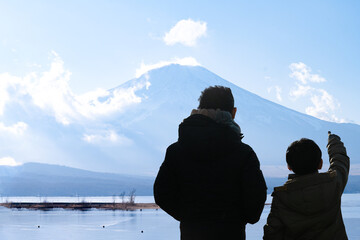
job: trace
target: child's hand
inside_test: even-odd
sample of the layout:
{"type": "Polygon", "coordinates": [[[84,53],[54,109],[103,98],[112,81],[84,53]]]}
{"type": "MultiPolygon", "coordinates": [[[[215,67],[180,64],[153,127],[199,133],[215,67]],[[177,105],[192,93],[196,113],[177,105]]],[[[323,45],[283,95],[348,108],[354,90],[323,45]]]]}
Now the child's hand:
{"type": "Polygon", "coordinates": [[[332,132],[330,131],[328,131],[328,138],[329,140],[333,138],[337,138],[338,140],[342,140],[341,139],[338,135],[330,133],[332,132]]]}

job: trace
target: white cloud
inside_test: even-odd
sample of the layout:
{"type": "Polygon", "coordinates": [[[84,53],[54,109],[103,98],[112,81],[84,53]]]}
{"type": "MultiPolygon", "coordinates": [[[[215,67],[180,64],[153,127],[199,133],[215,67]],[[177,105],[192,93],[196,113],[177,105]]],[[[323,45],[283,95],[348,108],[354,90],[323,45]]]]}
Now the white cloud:
{"type": "Polygon", "coordinates": [[[311,68],[309,67],[305,64],[301,62],[297,63],[292,63],[289,67],[292,72],[290,75],[290,76],[303,84],[307,84],[309,82],[315,82],[317,83],[326,81],[326,79],[317,74],[312,74],[311,72],[311,68]]]}
{"type": "Polygon", "coordinates": [[[16,135],[22,135],[26,130],[28,126],[26,123],[22,122],[18,122],[15,124],[10,126],[6,126],[4,123],[0,122],[0,132],[4,132],[9,133],[16,135]]]}
{"type": "Polygon", "coordinates": [[[109,131],[105,131],[100,133],[92,134],[84,134],[83,136],[83,140],[89,143],[94,144],[112,144],[127,145],[127,146],[132,144],[133,142],[132,140],[122,135],[117,134],[115,131],[111,130],[109,131]]]}
{"type": "Polygon", "coordinates": [[[47,110],[53,113],[58,121],[64,124],[69,124],[72,116],[74,116],[76,112],[73,105],[74,99],[75,97],[70,88],[68,83],[70,79],[71,72],[65,69],[64,68],[64,63],[57,54],[53,52],[54,57],[49,70],[40,74],[32,73],[24,77],[22,83],[24,93],[31,97],[34,104],[44,110],[47,110]]]}
{"type": "Polygon", "coordinates": [[[116,112],[120,112],[127,107],[133,104],[140,103],[142,100],[142,98],[136,95],[136,91],[141,89],[145,87],[147,88],[150,86],[150,82],[146,81],[146,82],[139,83],[130,87],[125,89],[121,88],[117,88],[111,93],[108,91],[101,89],[83,94],[84,95],[76,96],[75,99],[74,106],[81,115],[89,118],[93,118],[100,115],[108,115],[116,112]],[[103,97],[107,97],[105,101],[99,101],[103,97]]]}
{"type": "Polygon", "coordinates": [[[323,120],[337,122],[344,122],[345,120],[337,117],[335,113],[340,106],[337,100],[329,93],[326,90],[311,86],[309,84],[326,82],[326,79],[317,74],[311,74],[311,68],[305,64],[301,62],[297,63],[292,63],[289,67],[292,72],[290,75],[290,77],[296,80],[296,88],[290,90],[290,95],[294,101],[301,97],[308,97],[312,105],[305,108],[305,112],[309,115],[316,117],[323,120]]]}
{"type": "Polygon", "coordinates": [[[196,44],[197,39],[201,37],[206,35],[207,28],[207,24],[206,22],[198,21],[194,21],[191,19],[186,19],[188,20],[183,19],[176,23],[177,24],[173,27],[172,27],[170,31],[166,33],[163,39],[167,46],[168,45],[173,45],[177,43],[184,44],[182,45],[189,46],[195,46],[196,44]]]}
{"type": "Polygon", "coordinates": [[[137,78],[151,70],[163,67],[169,65],[173,64],[177,64],[187,66],[200,66],[201,64],[197,62],[197,61],[195,58],[191,57],[187,57],[183,58],[175,58],[169,61],[161,61],[157,63],[153,64],[149,64],[147,65],[143,63],[142,62],[140,68],[136,69],[136,73],[135,75],[137,78]]]}
{"type": "Polygon", "coordinates": [[[310,115],[324,120],[336,122],[344,122],[346,121],[335,116],[334,111],[340,107],[340,105],[335,98],[326,91],[322,89],[317,89],[315,94],[312,94],[311,98],[310,98],[313,105],[306,108],[305,112],[310,115]]]}
{"type": "Polygon", "coordinates": [[[314,90],[315,89],[307,85],[303,85],[296,83],[294,83],[298,86],[296,88],[291,90],[290,92],[290,96],[296,98],[294,99],[301,97],[301,96],[305,96],[309,94],[310,92],[314,90]]]}
{"type": "Polygon", "coordinates": [[[282,88],[279,86],[273,86],[268,88],[268,93],[272,92],[274,89],[276,96],[277,100],[281,102],[282,100],[281,91],[282,93],[282,88]]]}
{"type": "Polygon", "coordinates": [[[10,157],[2,157],[4,158],[0,158],[0,166],[16,166],[21,165],[21,163],[17,163],[14,158],[10,157]]]}
{"type": "Polygon", "coordinates": [[[82,95],[75,95],[70,88],[69,84],[71,72],[64,68],[64,63],[56,53],[52,52],[52,60],[49,71],[38,73],[34,72],[29,74],[24,77],[19,77],[13,76],[7,73],[0,74],[0,116],[5,112],[6,104],[12,101],[23,101],[24,104],[28,104],[28,100],[24,100],[24,97],[30,96],[31,103],[50,114],[55,116],[57,121],[65,125],[86,119],[94,119],[100,115],[106,115],[122,111],[127,107],[140,102],[142,99],[135,94],[137,90],[141,89],[150,85],[148,81],[126,88],[118,88],[110,92],[105,90],[100,89],[86,93],[82,95]]]}
{"type": "Polygon", "coordinates": [[[308,97],[312,105],[305,108],[305,113],[307,114],[323,120],[335,122],[345,122],[345,120],[337,117],[335,113],[340,107],[340,105],[336,99],[324,89],[319,89],[308,86],[298,85],[298,88],[290,92],[290,96],[292,96],[296,98],[301,97],[308,97]]]}

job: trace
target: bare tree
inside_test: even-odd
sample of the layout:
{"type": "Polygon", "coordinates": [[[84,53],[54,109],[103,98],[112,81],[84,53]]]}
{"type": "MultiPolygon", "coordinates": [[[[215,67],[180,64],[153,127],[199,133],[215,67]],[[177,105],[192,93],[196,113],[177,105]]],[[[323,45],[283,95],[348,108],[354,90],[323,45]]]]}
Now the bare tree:
{"type": "Polygon", "coordinates": [[[123,192],[121,192],[119,196],[121,199],[121,203],[124,204],[125,202],[125,194],[126,194],[124,190],[123,192]]]}
{"type": "Polygon", "coordinates": [[[113,197],[113,205],[115,205],[116,201],[116,195],[115,194],[111,197],[113,197]]]}
{"type": "Polygon", "coordinates": [[[135,198],[136,196],[135,192],[136,194],[136,189],[132,189],[129,193],[129,197],[128,195],[129,199],[129,203],[130,205],[134,205],[135,203],[135,198]]]}

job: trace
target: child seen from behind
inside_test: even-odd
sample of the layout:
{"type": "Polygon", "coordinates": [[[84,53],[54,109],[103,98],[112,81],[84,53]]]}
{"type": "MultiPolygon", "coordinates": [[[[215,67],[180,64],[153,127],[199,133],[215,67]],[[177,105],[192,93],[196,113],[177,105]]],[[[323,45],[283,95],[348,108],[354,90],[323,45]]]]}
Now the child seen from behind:
{"type": "Polygon", "coordinates": [[[294,142],[288,147],[286,154],[286,159],[289,170],[295,173],[289,175],[288,180],[283,186],[274,188],[271,210],[267,219],[267,223],[264,227],[264,235],[263,239],[286,239],[339,240],[348,239],[346,233],[341,212],[341,197],[348,179],[350,163],[344,145],[339,136],[329,133],[327,147],[330,165],[328,172],[320,173],[317,171],[322,168],[323,161],[321,157],[322,154],[320,149],[314,141],[304,138],[294,142]]]}

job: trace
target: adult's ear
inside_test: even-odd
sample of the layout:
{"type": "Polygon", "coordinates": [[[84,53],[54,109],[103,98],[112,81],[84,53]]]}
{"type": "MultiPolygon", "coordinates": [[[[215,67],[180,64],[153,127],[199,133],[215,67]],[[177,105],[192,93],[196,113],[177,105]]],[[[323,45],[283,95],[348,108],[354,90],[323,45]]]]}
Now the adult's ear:
{"type": "Polygon", "coordinates": [[[292,171],[291,167],[287,164],[287,168],[291,171],[292,171]]]}
{"type": "Polygon", "coordinates": [[[234,106],[232,113],[232,119],[235,119],[236,111],[237,113],[237,108],[235,107],[234,106]]]}

